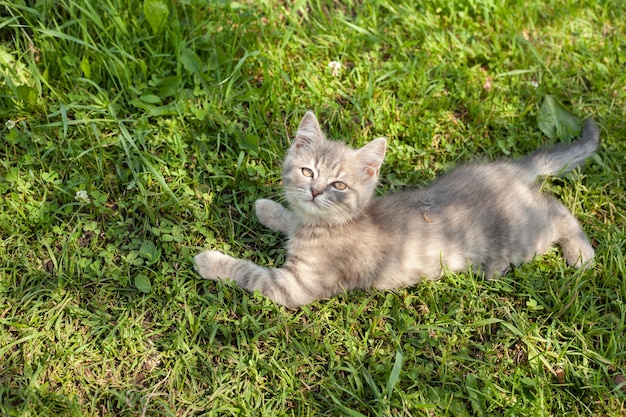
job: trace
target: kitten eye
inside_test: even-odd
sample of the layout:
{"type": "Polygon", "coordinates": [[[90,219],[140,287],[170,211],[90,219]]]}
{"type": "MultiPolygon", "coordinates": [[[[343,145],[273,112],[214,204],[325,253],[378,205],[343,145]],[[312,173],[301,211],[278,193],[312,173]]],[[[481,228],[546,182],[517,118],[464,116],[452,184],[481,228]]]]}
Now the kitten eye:
{"type": "Polygon", "coordinates": [[[343,190],[347,189],[347,184],[343,182],[340,181],[336,181],[331,184],[335,189],[343,191],[343,190]]]}
{"type": "Polygon", "coordinates": [[[302,173],[305,177],[312,178],[314,175],[312,170],[308,168],[302,168],[302,173]]]}

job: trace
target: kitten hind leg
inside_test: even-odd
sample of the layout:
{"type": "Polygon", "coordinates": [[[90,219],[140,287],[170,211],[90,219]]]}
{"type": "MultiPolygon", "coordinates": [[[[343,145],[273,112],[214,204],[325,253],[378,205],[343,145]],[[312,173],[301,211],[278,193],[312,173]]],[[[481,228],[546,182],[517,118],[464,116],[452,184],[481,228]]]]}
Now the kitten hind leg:
{"type": "Polygon", "coordinates": [[[561,218],[558,230],[559,236],[558,243],[562,250],[565,259],[568,265],[578,268],[589,268],[594,255],[594,250],[577,220],[574,216],[563,208],[565,212],[561,218]]]}
{"type": "Polygon", "coordinates": [[[291,213],[280,204],[268,199],[260,199],[255,202],[255,210],[257,218],[261,224],[273,231],[278,231],[284,234],[288,234],[289,231],[293,222],[291,213]]]}
{"type": "Polygon", "coordinates": [[[578,268],[589,268],[595,253],[593,248],[582,231],[579,236],[567,238],[563,238],[559,240],[559,244],[561,247],[565,258],[568,265],[578,268]]]}
{"type": "Polygon", "coordinates": [[[493,260],[487,264],[484,268],[484,275],[486,279],[490,280],[494,280],[499,279],[503,275],[509,270],[511,265],[510,262],[503,260],[495,261],[497,260],[493,260]]]}

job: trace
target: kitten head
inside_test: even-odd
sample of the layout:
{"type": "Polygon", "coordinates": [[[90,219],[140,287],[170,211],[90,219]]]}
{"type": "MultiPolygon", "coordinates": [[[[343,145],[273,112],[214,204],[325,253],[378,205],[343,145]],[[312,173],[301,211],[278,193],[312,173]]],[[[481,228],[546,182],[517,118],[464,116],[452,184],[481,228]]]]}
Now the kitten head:
{"type": "Polygon", "coordinates": [[[359,149],[353,149],[342,143],[325,139],[315,115],[311,112],[307,112],[300,125],[283,165],[283,181],[286,197],[292,209],[302,223],[309,225],[332,225],[343,224],[360,215],[369,202],[378,181],[379,170],[384,158],[386,143],[386,138],[378,138],[359,149]]]}

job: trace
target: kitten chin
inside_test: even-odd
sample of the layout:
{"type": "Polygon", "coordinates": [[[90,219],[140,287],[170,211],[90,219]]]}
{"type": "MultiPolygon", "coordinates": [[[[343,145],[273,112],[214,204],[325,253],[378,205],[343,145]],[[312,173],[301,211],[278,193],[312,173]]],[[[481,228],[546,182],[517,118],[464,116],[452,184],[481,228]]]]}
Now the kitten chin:
{"type": "Polygon", "coordinates": [[[599,147],[599,133],[593,121],[588,120],[578,141],[543,148],[519,160],[504,160],[482,164],[468,164],[452,170],[425,187],[372,197],[385,152],[386,140],[379,137],[358,150],[326,139],[314,114],[306,112],[283,164],[283,181],[290,210],[271,200],[258,200],[255,207],[260,223],[286,235],[287,261],[279,268],[267,268],[214,251],[205,251],[195,257],[195,268],[202,277],[215,280],[230,279],[249,291],[258,291],[278,303],[293,308],[355,288],[391,289],[415,284],[424,279],[436,279],[445,271],[459,272],[469,268],[493,279],[514,265],[531,260],[555,244],[560,245],[566,262],[575,268],[590,268],[594,251],[577,220],[556,198],[541,192],[537,177],[549,175],[561,175],[583,164],[599,147]]]}

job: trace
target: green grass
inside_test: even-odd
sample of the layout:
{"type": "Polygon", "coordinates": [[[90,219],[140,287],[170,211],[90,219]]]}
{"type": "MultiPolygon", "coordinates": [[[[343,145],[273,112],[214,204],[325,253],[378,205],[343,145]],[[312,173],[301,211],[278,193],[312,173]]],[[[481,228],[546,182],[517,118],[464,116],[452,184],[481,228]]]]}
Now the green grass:
{"type": "Polygon", "coordinates": [[[626,392],[618,377],[626,375],[626,215],[626,115],[626,6],[621,0],[401,1],[167,1],[77,0],[25,2],[0,0],[0,410],[8,416],[402,415],[411,416],[621,416],[626,412],[626,392]],[[580,220],[597,250],[597,264],[587,272],[566,267],[557,249],[493,282],[469,275],[455,275],[395,292],[359,291],[290,311],[234,287],[201,280],[192,272],[191,257],[205,248],[215,248],[268,265],[284,260],[279,236],[261,228],[252,214],[256,198],[280,196],[280,161],[305,109],[315,110],[329,135],[357,146],[377,136],[387,136],[391,142],[381,178],[381,192],[426,182],[456,163],[479,157],[519,156],[560,139],[544,137],[536,120],[545,96],[551,95],[579,118],[593,116],[601,127],[602,149],[582,173],[547,183],[580,220]],[[331,60],[343,63],[336,77],[327,65],[331,60]],[[155,10],[167,6],[165,21],[155,10]]]}

